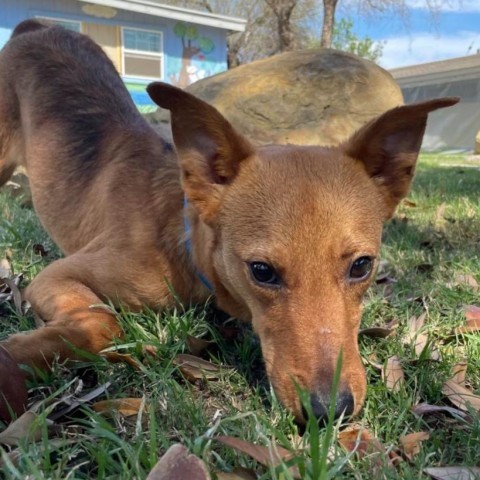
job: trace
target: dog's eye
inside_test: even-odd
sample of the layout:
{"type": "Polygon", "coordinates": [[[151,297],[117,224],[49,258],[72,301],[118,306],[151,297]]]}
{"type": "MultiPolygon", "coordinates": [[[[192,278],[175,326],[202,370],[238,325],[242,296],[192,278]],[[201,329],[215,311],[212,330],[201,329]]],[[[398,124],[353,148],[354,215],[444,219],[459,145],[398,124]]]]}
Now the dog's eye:
{"type": "Polygon", "coordinates": [[[266,263],[260,262],[252,262],[248,264],[253,277],[257,282],[261,284],[274,285],[279,285],[280,280],[274,268],[266,263]]]}
{"type": "Polygon", "coordinates": [[[363,256],[355,260],[352,264],[350,268],[349,276],[352,281],[359,281],[364,280],[369,277],[369,276],[372,271],[373,263],[373,259],[367,256],[363,256]]]}

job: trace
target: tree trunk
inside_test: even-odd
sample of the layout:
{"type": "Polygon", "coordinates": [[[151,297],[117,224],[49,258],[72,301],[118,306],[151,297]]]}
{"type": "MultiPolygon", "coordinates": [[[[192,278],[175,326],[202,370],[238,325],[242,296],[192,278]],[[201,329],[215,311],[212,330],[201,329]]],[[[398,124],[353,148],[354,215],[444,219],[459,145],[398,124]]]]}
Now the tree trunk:
{"type": "Polygon", "coordinates": [[[331,48],[333,30],[334,26],[334,20],[335,12],[338,0],[323,0],[324,8],[324,12],[322,30],[321,40],[320,45],[325,48],[331,48]]]}
{"type": "Polygon", "coordinates": [[[279,40],[278,51],[281,52],[293,50],[295,47],[295,37],[291,22],[291,15],[293,10],[297,4],[299,0],[265,0],[267,4],[271,9],[275,15],[277,23],[277,27],[279,40]]]}

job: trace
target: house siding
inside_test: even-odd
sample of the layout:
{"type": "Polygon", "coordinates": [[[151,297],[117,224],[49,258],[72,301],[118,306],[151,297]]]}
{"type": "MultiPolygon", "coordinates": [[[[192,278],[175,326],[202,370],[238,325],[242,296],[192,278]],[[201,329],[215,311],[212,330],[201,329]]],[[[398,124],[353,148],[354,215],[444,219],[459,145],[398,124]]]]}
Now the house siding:
{"type": "MultiPolygon", "coordinates": [[[[102,18],[85,13],[85,3],[72,0],[42,0],[41,5],[35,0],[0,0],[0,49],[7,42],[14,27],[24,19],[35,17],[44,17],[82,22],[83,32],[90,29],[83,27],[87,23],[100,33],[97,38],[102,38],[101,31],[104,25],[106,30],[117,27],[118,45],[102,45],[121,73],[122,52],[121,48],[121,27],[158,31],[162,33],[163,49],[162,73],[157,79],[183,87],[197,80],[226,70],[226,39],[227,31],[219,28],[184,23],[169,19],[120,10],[116,10],[116,15],[112,18],[102,18]]],[[[125,83],[139,109],[145,111],[153,110],[155,107],[145,92],[145,86],[154,79],[144,79],[134,78],[123,76],[125,83]]]]}

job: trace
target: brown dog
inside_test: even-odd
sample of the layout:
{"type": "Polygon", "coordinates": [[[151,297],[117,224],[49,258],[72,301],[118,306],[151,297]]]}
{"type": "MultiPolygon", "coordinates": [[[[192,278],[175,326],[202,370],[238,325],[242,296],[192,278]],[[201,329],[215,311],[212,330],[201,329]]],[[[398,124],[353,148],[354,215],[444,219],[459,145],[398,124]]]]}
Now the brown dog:
{"type": "Polygon", "coordinates": [[[113,313],[90,306],[109,300],[138,310],[143,306],[161,308],[174,303],[169,284],[184,301],[203,302],[211,293],[201,280],[203,275],[213,287],[219,308],[252,324],[260,339],[268,375],[282,403],[291,410],[299,421],[305,420],[294,384],[309,390],[315,416],[324,418],[329,402],[334,371],[340,351],[344,354],[335,413],[358,413],[366,393],[365,373],[359,356],[357,337],[363,295],[371,281],[379,249],[382,227],[409,188],[429,111],[455,104],[458,99],[446,98],[393,109],[368,124],[338,148],[287,146],[252,147],[215,109],[187,93],[166,84],[152,83],[147,90],[156,103],[171,110],[175,151],[155,133],[137,111],[114,67],[98,46],[87,37],[56,27],[47,28],[34,21],[21,23],[0,55],[0,182],[6,182],[17,163],[27,166],[35,208],[45,228],[67,256],[44,269],[24,291],[43,327],[30,333],[11,336],[3,344],[16,362],[44,368],[54,360],[76,358],[70,346],[96,353],[107,347],[122,332],[113,313]],[[190,223],[191,253],[185,245],[184,215],[190,223]],[[184,209],[184,194],[189,204],[184,209]]]}

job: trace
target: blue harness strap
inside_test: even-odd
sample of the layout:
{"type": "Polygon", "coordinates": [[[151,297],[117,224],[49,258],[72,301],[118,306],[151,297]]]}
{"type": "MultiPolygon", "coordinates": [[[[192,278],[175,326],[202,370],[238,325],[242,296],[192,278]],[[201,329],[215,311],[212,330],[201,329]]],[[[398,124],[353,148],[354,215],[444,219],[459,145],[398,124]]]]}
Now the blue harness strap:
{"type": "MultiPolygon", "coordinates": [[[[188,206],[188,202],[186,197],[184,194],[184,198],[183,207],[184,207],[183,218],[184,229],[186,238],[185,241],[185,247],[191,259],[192,255],[192,244],[191,240],[190,235],[191,230],[190,223],[186,214],[186,210],[188,206]]],[[[196,268],[196,273],[198,278],[202,283],[208,290],[213,291],[213,287],[203,274],[196,268]]]]}

